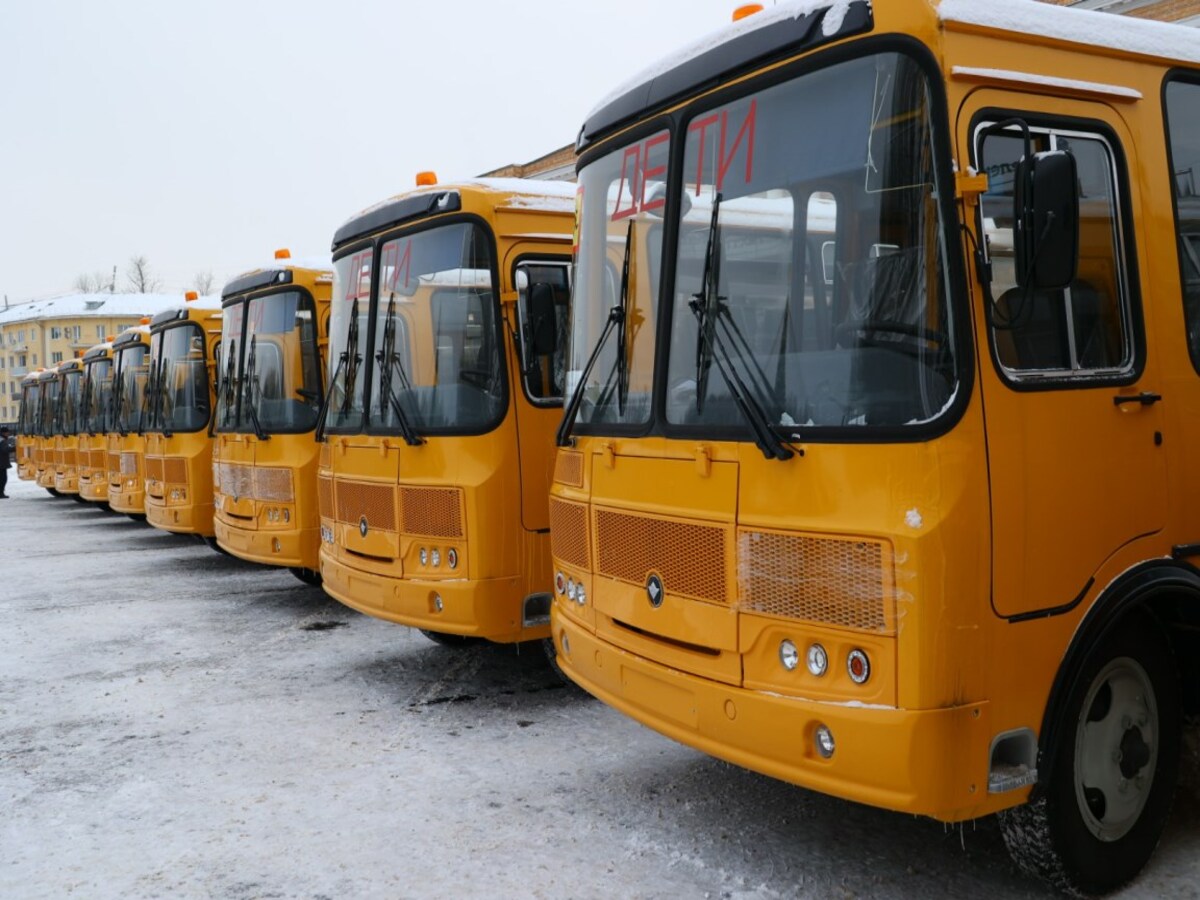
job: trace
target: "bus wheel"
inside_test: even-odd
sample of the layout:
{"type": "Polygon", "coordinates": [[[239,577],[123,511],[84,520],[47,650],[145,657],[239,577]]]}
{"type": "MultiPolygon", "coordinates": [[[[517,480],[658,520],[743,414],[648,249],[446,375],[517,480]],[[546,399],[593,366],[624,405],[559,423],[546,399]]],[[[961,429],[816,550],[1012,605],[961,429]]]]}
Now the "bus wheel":
{"type": "Polygon", "coordinates": [[[422,634],[431,641],[440,645],[453,648],[465,648],[482,642],[483,639],[466,636],[444,633],[423,629],[419,629],[422,634]]]}
{"type": "Polygon", "coordinates": [[[1047,761],[1049,778],[1041,795],[1034,802],[1000,813],[1002,833],[1011,855],[1023,870],[1071,893],[1108,893],[1133,878],[1148,861],[1162,833],[1173,798],[1181,746],[1181,697],[1171,646],[1161,627],[1146,614],[1137,614],[1117,624],[1086,658],[1069,697],[1054,758],[1047,761]]]}
{"type": "Polygon", "coordinates": [[[301,567],[289,567],[289,571],[299,580],[307,585],[318,586],[323,582],[320,573],[313,569],[301,567]]]}
{"type": "Polygon", "coordinates": [[[89,502],[85,497],[78,493],[69,495],[77,502],[85,504],[89,502]]]}
{"type": "Polygon", "coordinates": [[[61,496],[60,492],[53,488],[45,488],[52,496],[57,498],[61,496]]]}
{"type": "Polygon", "coordinates": [[[220,545],[215,537],[204,536],[202,539],[211,549],[225,556],[233,556],[227,550],[220,546],[220,545]]]}

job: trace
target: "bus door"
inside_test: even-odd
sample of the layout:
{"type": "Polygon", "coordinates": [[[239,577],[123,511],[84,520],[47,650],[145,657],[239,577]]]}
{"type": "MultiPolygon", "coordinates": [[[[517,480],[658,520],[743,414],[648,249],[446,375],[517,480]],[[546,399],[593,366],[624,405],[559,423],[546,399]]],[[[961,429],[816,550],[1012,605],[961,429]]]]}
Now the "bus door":
{"type": "Polygon", "coordinates": [[[974,92],[960,109],[959,152],[989,180],[970,225],[991,259],[990,293],[981,290],[977,271],[972,282],[980,359],[980,384],[985,408],[992,525],[993,610],[1002,617],[1022,617],[1064,611],[1091,593],[1095,572],[1124,545],[1163,528],[1166,515],[1166,468],[1162,440],[1162,384],[1149,353],[1137,279],[1129,172],[1136,171],[1132,142],[1112,109],[1101,104],[985,89],[974,92]],[[1016,117],[1028,123],[1032,152],[1066,151],[1074,157],[1080,194],[1080,227],[1077,273],[1065,289],[1029,291],[1016,283],[1013,238],[1013,200],[1016,166],[1026,147],[1020,128],[987,131],[988,126],[1016,117]]]}
{"type": "Polygon", "coordinates": [[[548,497],[555,457],[554,434],[562,415],[570,294],[568,261],[544,257],[526,257],[516,264],[514,282],[517,287],[516,329],[517,337],[514,355],[520,387],[512,392],[516,408],[522,491],[522,524],[527,531],[543,531],[549,528],[548,497]]]}

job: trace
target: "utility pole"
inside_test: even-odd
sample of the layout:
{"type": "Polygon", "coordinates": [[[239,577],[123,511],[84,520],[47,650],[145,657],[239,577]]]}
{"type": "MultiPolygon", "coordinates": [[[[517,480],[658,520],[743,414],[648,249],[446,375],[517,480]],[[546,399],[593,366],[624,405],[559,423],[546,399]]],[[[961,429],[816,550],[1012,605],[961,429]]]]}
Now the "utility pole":
{"type": "Polygon", "coordinates": [[[115,294],[115,286],[117,274],[117,266],[114,264],[113,269],[112,280],[110,284],[110,294],[115,294]]]}

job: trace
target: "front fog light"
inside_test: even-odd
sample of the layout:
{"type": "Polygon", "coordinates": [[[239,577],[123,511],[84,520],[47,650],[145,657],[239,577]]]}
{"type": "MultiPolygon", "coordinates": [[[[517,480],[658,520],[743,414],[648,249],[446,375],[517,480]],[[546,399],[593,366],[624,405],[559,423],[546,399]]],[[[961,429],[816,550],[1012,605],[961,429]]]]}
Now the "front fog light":
{"type": "Polygon", "coordinates": [[[450,569],[456,569],[458,562],[458,555],[456,549],[450,548],[447,552],[447,563],[450,569]]]}
{"type": "Polygon", "coordinates": [[[786,670],[791,671],[797,668],[799,657],[798,650],[795,644],[789,639],[784,639],[779,646],[779,658],[781,663],[786,670]]]}
{"type": "Polygon", "coordinates": [[[563,573],[561,571],[555,573],[555,586],[556,592],[560,595],[564,595],[566,592],[566,579],[563,573]]]}
{"type": "Polygon", "coordinates": [[[870,664],[867,655],[861,649],[855,649],[850,652],[847,659],[847,668],[849,676],[853,682],[860,685],[864,683],[869,679],[870,673],[870,664]]]}
{"type": "Polygon", "coordinates": [[[819,756],[824,759],[830,759],[833,755],[836,748],[834,738],[829,728],[822,724],[817,726],[814,732],[814,742],[815,748],[819,756]]]}
{"type": "Polygon", "coordinates": [[[432,549],[430,556],[432,567],[439,567],[441,563],[441,555],[439,549],[432,549]]]}
{"type": "Polygon", "coordinates": [[[567,583],[567,595],[570,600],[575,601],[577,596],[577,586],[573,579],[569,579],[567,583]]]}
{"type": "Polygon", "coordinates": [[[813,676],[820,677],[826,673],[828,664],[828,656],[823,646],[818,643],[814,643],[808,648],[806,660],[808,669],[813,676]]]}

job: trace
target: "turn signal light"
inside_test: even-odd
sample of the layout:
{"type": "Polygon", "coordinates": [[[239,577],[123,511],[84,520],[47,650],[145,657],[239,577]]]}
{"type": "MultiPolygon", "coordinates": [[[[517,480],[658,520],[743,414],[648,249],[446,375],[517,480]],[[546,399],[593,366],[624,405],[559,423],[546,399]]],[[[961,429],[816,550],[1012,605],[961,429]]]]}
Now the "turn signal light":
{"type": "Polygon", "coordinates": [[[847,670],[850,677],[853,682],[860,685],[866,682],[870,676],[870,664],[867,656],[861,649],[855,649],[848,654],[847,661],[847,670]]]}

